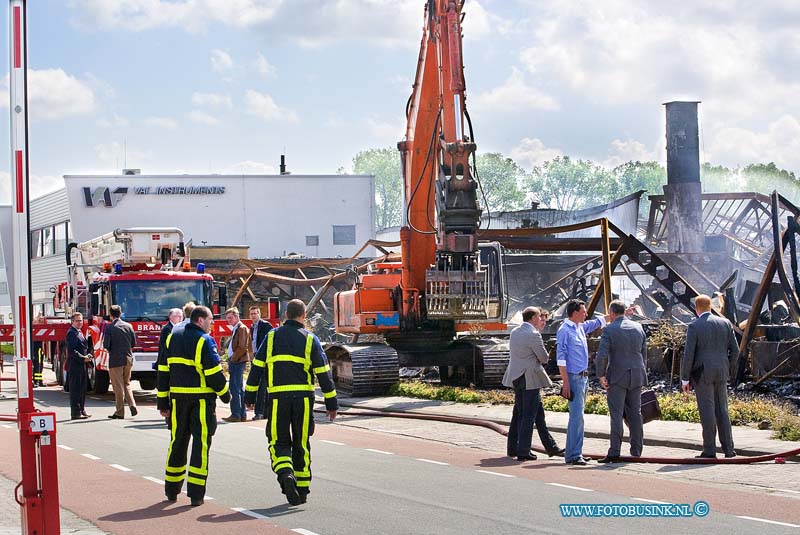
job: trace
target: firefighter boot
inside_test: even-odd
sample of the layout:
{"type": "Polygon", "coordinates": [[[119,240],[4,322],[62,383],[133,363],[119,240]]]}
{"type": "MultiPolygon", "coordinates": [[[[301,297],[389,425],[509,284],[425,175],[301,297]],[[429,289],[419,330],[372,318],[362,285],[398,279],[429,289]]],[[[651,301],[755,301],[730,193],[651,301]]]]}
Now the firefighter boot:
{"type": "Polygon", "coordinates": [[[286,496],[288,503],[295,506],[301,504],[301,497],[298,491],[297,485],[297,481],[293,473],[287,471],[280,474],[278,478],[282,491],[286,496]]]}

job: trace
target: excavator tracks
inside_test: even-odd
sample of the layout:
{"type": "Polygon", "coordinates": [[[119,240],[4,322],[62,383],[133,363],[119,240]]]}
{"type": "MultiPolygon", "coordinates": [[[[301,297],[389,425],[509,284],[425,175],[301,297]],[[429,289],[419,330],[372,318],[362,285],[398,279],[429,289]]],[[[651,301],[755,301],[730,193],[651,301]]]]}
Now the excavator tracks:
{"type": "Polygon", "coordinates": [[[384,394],[399,378],[399,369],[397,352],[387,344],[375,343],[373,344],[350,344],[346,345],[334,344],[327,346],[325,350],[330,364],[337,392],[341,392],[354,396],[366,396],[384,394]]]}

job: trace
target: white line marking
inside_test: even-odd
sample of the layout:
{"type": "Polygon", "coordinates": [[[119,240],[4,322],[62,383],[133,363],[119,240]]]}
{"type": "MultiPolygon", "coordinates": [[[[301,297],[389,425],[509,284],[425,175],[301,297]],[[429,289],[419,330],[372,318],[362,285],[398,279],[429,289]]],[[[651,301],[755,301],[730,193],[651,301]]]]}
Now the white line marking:
{"type": "Polygon", "coordinates": [[[72,451],[73,449],[74,448],[61,444],[57,447],[68,451],[72,451]]]}
{"type": "Polygon", "coordinates": [[[584,488],[567,485],[563,484],[555,483],[545,483],[552,486],[554,486],[575,490],[586,492],[591,492],[594,490],[590,489],[584,488]]]}
{"type": "Polygon", "coordinates": [[[264,428],[256,426],[247,426],[248,428],[253,429],[259,430],[262,431],[264,430],[264,428]]]}
{"type": "Polygon", "coordinates": [[[314,532],[301,528],[296,528],[291,530],[292,531],[298,533],[302,535],[319,535],[314,532]]]}
{"type": "Polygon", "coordinates": [[[438,465],[442,465],[446,466],[450,464],[447,463],[423,458],[417,458],[416,460],[424,462],[438,465]]]}
{"type": "Polygon", "coordinates": [[[10,429],[14,426],[10,424],[3,424],[2,427],[5,428],[10,429]]]}
{"type": "Polygon", "coordinates": [[[773,489],[780,492],[781,492],[797,494],[800,494],[800,491],[791,490],[785,489],[773,489]]]}
{"type": "Polygon", "coordinates": [[[154,477],[148,476],[143,476],[143,479],[156,483],[156,484],[165,485],[165,482],[162,480],[154,477]]]}
{"type": "Polygon", "coordinates": [[[81,455],[91,460],[100,460],[100,457],[95,456],[91,454],[85,453],[81,455]]]}
{"type": "Polygon", "coordinates": [[[650,503],[663,504],[668,504],[669,502],[647,499],[642,498],[638,498],[632,497],[631,499],[633,500],[650,503]]]}
{"type": "Polygon", "coordinates": [[[126,467],[121,465],[115,464],[108,465],[118,470],[125,472],[132,471],[132,469],[126,467]]]}
{"type": "Polygon", "coordinates": [[[771,524],[797,528],[800,527],[800,525],[769,520],[746,516],[738,516],[737,514],[737,518],[745,519],[754,521],[767,523],[771,524]]]}
{"type": "Polygon", "coordinates": [[[387,455],[394,455],[394,453],[386,451],[374,449],[367,448],[364,450],[387,455]]]}
{"type": "Polygon", "coordinates": [[[478,472],[492,475],[504,477],[509,478],[513,478],[517,476],[512,475],[495,472],[491,471],[481,470],[476,470],[476,472],[478,472]]]}
{"type": "Polygon", "coordinates": [[[322,442],[335,445],[339,445],[343,446],[346,444],[338,442],[329,440],[320,440],[320,442],[322,442]]]}
{"type": "Polygon", "coordinates": [[[98,397],[90,396],[90,399],[97,400],[103,401],[102,400],[102,398],[98,397]]]}
{"type": "Polygon", "coordinates": [[[243,508],[235,507],[230,509],[232,510],[254,518],[261,519],[269,519],[269,517],[243,508]]]}
{"type": "Polygon", "coordinates": [[[207,495],[205,495],[204,498],[206,500],[214,500],[214,498],[207,495]]]}

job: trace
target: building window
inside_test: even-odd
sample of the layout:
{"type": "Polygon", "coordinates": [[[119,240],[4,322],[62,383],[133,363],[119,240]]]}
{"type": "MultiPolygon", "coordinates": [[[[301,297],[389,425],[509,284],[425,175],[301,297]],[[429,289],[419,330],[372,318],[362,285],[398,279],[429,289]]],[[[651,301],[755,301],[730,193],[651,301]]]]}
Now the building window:
{"type": "Polygon", "coordinates": [[[31,232],[30,247],[30,254],[31,258],[36,258],[42,256],[41,249],[41,230],[36,230],[31,232]]]}
{"type": "Polygon", "coordinates": [[[333,225],[333,245],[355,245],[356,241],[356,225],[333,225]]]}
{"type": "Polygon", "coordinates": [[[319,236],[317,235],[310,235],[305,237],[306,241],[306,246],[319,246],[319,236]]]}
{"type": "Polygon", "coordinates": [[[66,247],[70,234],[70,230],[68,222],[64,222],[56,225],[50,226],[35,230],[31,232],[31,258],[38,258],[50,256],[57,254],[62,254],[66,251],[66,247]]]}
{"type": "Polygon", "coordinates": [[[55,254],[61,254],[65,253],[66,249],[67,239],[67,223],[61,223],[55,226],[55,254]]]}

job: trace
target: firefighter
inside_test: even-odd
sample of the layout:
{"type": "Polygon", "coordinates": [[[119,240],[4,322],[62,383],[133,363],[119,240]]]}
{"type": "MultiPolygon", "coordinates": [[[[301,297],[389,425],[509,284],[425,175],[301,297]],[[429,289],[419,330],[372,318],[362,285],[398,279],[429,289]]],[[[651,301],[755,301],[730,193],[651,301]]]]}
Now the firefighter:
{"type": "Polygon", "coordinates": [[[269,332],[265,342],[253,361],[246,388],[246,402],[251,408],[255,400],[262,375],[266,374],[268,398],[266,435],[268,440],[272,471],[276,473],[282,491],[291,505],[306,503],[311,481],[310,437],[313,433],[314,380],[312,373],[316,376],[322,390],[328,418],[332,422],[337,415],[338,403],[329,365],[318,338],[304,327],[306,308],[302,300],[296,299],[289,302],[286,309],[286,320],[282,326],[269,332]]]}
{"type": "Polygon", "coordinates": [[[215,408],[217,396],[224,403],[231,401],[228,386],[222,370],[216,344],[209,334],[213,321],[212,313],[207,307],[198,306],[191,312],[190,321],[175,325],[166,342],[167,364],[159,363],[157,378],[158,386],[157,405],[161,415],[168,419],[171,432],[171,438],[166,465],[165,492],[168,501],[175,502],[182,488],[184,479],[187,479],[187,493],[193,506],[203,505],[208,471],[208,455],[212,437],[217,427],[215,408]],[[191,437],[192,445],[187,474],[187,451],[191,437]]]}
{"type": "MultiPolygon", "coordinates": [[[[40,341],[34,341],[33,344],[32,365],[33,373],[33,387],[44,387],[43,376],[44,358],[43,343],[40,341]]],[[[34,324],[42,324],[45,318],[39,313],[34,320],[34,324]]]]}

